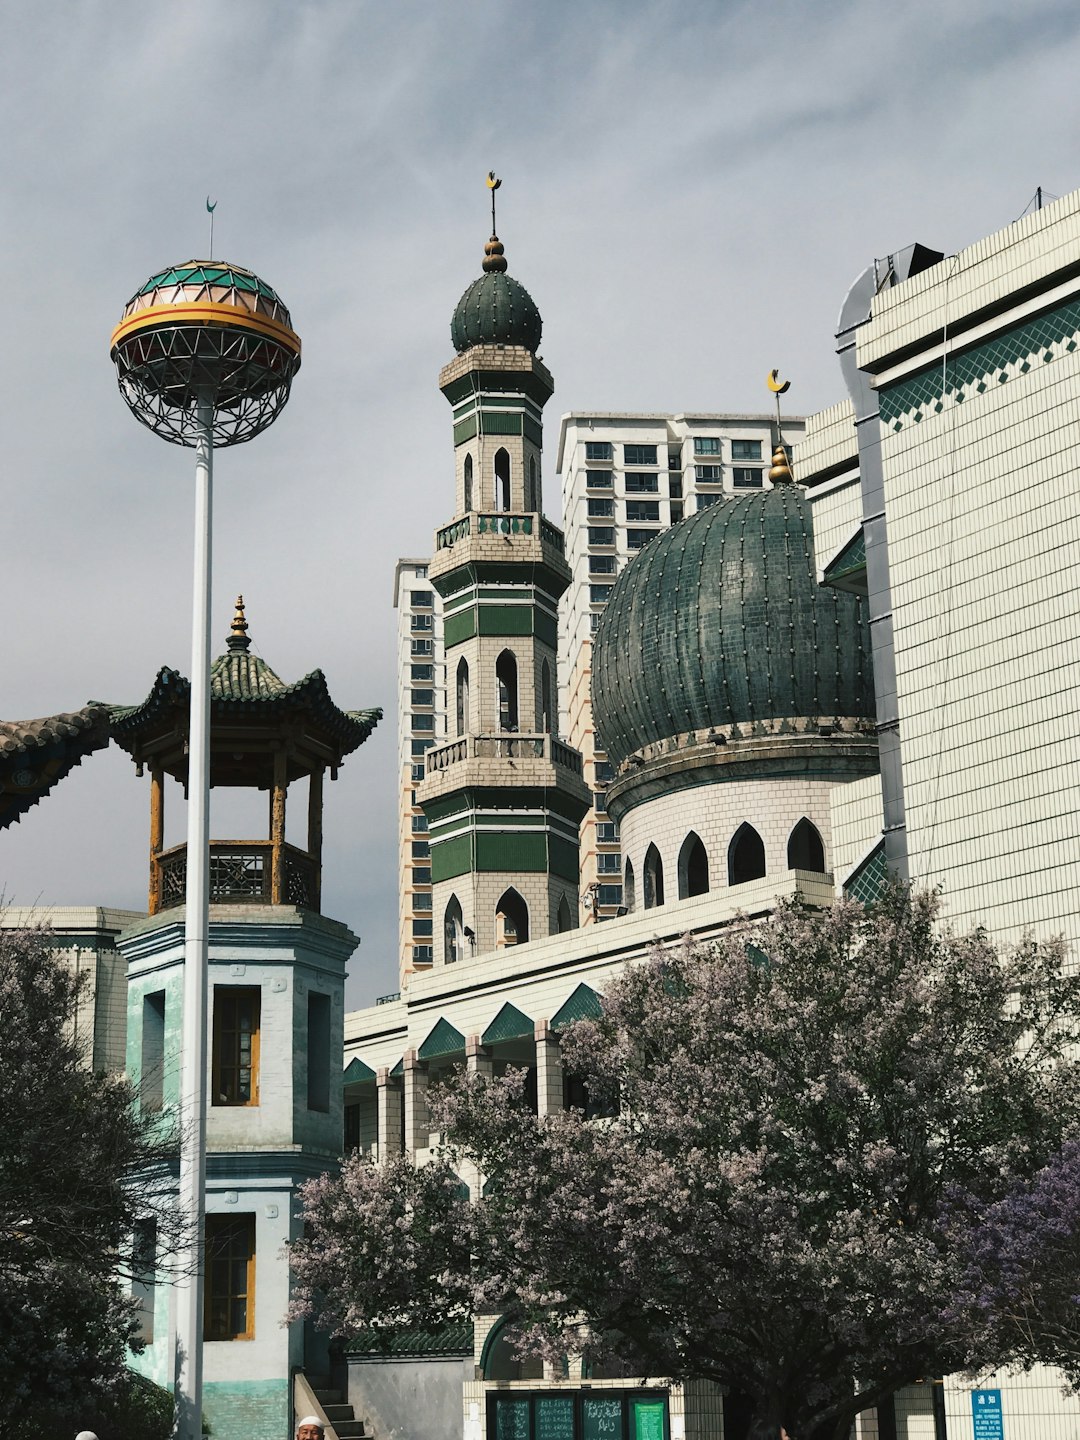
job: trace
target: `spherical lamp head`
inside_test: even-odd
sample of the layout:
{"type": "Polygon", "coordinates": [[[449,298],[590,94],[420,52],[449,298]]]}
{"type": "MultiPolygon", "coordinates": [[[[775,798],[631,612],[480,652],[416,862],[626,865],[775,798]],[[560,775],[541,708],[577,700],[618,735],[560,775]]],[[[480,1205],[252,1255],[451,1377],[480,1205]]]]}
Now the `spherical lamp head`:
{"type": "Polygon", "coordinates": [[[286,403],[294,376],[300,366],[300,340],[292,327],[289,312],[274,290],[250,271],[226,262],[192,260],[153,274],[130,299],[111,338],[110,349],[123,399],[140,422],[171,443],[194,447],[199,436],[198,401],[209,400],[213,412],[212,435],[215,448],[244,443],[269,426],[286,403]]]}

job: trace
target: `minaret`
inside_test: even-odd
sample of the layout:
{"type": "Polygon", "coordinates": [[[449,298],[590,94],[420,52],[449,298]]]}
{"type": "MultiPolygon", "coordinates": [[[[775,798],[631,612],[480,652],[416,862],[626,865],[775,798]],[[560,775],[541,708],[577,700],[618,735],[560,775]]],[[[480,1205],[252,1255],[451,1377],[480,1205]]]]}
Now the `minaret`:
{"type": "Polygon", "coordinates": [[[455,518],[438,532],[429,577],[443,600],[448,741],[427,753],[427,774],[416,793],[430,826],[436,966],[575,927],[578,910],[578,826],[590,803],[580,753],[557,740],[557,604],[570,579],[561,531],[542,515],[542,411],[555,386],[538,353],[543,322],[527,290],[509,275],[503,245],[494,232],[484,249],[483,274],[466,289],[454,312],[450,333],[457,355],[440,373],[440,388],[452,407],[456,486],[455,518]]]}

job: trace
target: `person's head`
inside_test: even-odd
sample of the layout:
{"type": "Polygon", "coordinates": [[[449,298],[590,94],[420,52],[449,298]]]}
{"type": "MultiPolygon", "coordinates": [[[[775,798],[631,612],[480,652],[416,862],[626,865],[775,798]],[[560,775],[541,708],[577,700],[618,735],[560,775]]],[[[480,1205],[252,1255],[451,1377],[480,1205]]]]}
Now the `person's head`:
{"type": "Polygon", "coordinates": [[[86,1430],[80,1432],[75,1438],[75,1440],[98,1440],[98,1437],[94,1433],[86,1430]]]}
{"type": "Polygon", "coordinates": [[[314,1416],[310,1415],[299,1421],[297,1429],[297,1440],[324,1440],[325,1432],[323,1422],[314,1416]]]}

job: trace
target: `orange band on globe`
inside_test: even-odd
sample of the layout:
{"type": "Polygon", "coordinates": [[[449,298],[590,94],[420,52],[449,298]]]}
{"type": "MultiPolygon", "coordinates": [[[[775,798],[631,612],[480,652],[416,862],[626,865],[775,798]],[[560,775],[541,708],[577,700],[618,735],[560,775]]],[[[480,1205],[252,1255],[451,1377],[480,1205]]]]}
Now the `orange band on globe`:
{"type": "Polygon", "coordinates": [[[121,321],[113,331],[110,341],[110,353],[114,352],[119,343],[143,329],[156,327],[164,323],[178,324],[189,323],[251,329],[279,343],[296,355],[301,353],[300,337],[288,327],[264,315],[254,314],[243,307],[211,302],[151,305],[121,321]]]}

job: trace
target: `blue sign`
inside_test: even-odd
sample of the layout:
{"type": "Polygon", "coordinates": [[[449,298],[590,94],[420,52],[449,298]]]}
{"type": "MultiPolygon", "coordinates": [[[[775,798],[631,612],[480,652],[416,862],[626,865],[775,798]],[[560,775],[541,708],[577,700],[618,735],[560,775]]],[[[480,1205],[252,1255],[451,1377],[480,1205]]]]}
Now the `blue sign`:
{"type": "Polygon", "coordinates": [[[971,1391],[974,1436],[974,1440],[1004,1440],[1003,1420],[1001,1402],[1001,1393],[999,1389],[985,1389],[971,1391]]]}

